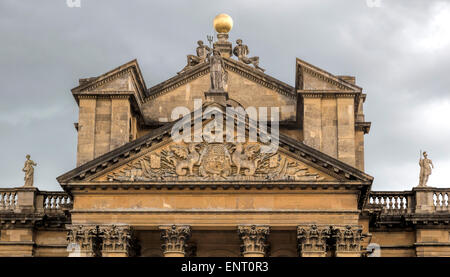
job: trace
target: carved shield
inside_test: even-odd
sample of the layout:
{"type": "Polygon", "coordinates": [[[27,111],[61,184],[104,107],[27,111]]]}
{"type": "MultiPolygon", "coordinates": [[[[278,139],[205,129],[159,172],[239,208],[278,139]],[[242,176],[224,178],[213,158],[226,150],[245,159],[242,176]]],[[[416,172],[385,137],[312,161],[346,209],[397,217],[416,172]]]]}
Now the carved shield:
{"type": "Polygon", "coordinates": [[[201,167],[200,171],[209,175],[216,175],[227,176],[231,173],[230,156],[226,147],[222,144],[208,144],[204,150],[202,154],[201,167]]]}

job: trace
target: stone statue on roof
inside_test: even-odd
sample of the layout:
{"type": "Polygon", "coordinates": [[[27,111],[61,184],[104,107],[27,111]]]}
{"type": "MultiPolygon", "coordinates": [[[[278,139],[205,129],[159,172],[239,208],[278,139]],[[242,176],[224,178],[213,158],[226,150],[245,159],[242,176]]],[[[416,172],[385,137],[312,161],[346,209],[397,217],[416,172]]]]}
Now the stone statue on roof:
{"type": "Polygon", "coordinates": [[[265,71],[263,68],[259,67],[259,57],[255,56],[256,57],[246,57],[249,53],[249,49],[247,45],[243,44],[241,39],[236,40],[237,46],[235,46],[233,50],[233,54],[238,58],[238,60],[246,64],[251,64],[257,69],[263,72],[265,71]]]}

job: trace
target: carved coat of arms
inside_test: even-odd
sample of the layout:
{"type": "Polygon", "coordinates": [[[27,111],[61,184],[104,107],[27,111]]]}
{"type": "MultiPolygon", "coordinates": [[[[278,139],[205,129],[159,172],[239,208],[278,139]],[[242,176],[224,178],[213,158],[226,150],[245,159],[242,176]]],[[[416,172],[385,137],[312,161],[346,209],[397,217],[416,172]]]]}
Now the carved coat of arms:
{"type": "Polygon", "coordinates": [[[231,174],[231,157],[228,150],[224,144],[207,144],[203,150],[200,159],[200,166],[199,171],[202,177],[211,177],[216,178],[220,176],[225,178],[231,174]]]}

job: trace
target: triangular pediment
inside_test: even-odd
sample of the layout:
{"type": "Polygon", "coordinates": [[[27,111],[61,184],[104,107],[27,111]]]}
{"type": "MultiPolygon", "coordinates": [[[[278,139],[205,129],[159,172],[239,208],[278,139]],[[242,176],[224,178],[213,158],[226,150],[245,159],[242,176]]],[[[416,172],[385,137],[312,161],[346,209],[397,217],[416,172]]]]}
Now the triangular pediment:
{"type": "Polygon", "coordinates": [[[105,73],[97,77],[95,77],[80,79],[80,85],[72,89],[72,94],[78,103],[79,98],[85,96],[89,97],[90,96],[130,96],[132,102],[134,107],[139,111],[145,96],[147,89],[138,64],[136,60],[133,60],[129,62],[105,73]]]}
{"type": "Polygon", "coordinates": [[[296,60],[296,87],[297,91],[333,91],[352,92],[357,93],[362,91],[362,88],[351,83],[322,69],[308,63],[298,58],[296,60]]]}
{"type": "MultiPolygon", "coordinates": [[[[177,142],[173,140],[171,134],[172,129],[181,119],[157,130],[91,161],[57,178],[62,186],[78,183],[87,183],[115,184],[126,183],[157,184],[210,183],[220,182],[225,183],[271,183],[275,182],[298,183],[319,183],[336,184],[349,183],[371,185],[372,177],[358,170],[301,143],[280,134],[278,147],[276,151],[268,152],[265,144],[260,142],[204,142],[195,143],[177,142]]],[[[256,123],[250,122],[241,122],[237,120],[235,124],[244,123],[246,132],[252,128],[257,129],[256,123]]],[[[212,104],[212,110],[218,113],[222,113],[226,108],[218,104],[212,104]]],[[[203,128],[209,123],[212,119],[202,119],[203,128]]],[[[270,129],[263,136],[270,137],[270,129]]],[[[191,129],[194,125],[195,118],[191,122],[191,129]]]]}
{"type": "MultiPolygon", "coordinates": [[[[235,73],[247,79],[248,80],[261,85],[286,96],[295,97],[296,95],[293,87],[277,79],[258,70],[251,66],[235,60],[231,58],[223,58],[225,66],[225,70],[235,73]]],[[[173,77],[150,88],[148,99],[153,99],[165,93],[172,91],[178,87],[203,76],[209,74],[209,62],[203,62],[184,71],[173,77]]]]}

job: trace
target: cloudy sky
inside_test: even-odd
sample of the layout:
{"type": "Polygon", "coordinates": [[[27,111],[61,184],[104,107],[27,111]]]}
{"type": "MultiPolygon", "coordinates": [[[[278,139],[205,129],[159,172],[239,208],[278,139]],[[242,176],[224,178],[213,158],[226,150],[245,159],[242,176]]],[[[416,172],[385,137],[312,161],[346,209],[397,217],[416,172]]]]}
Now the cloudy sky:
{"type": "Polygon", "coordinates": [[[267,1],[257,0],[151,1],[81,0],[81,7],[68,8],[65,0],[1,0],[0,8],[0,187],[23,186],[23,163],[28,152],[38,164],[35,174],[35,185],[44,190],[60,190],[56,177],[75,167],[77,135],[73,123],[78,121],[78,108],[70,92],[79,78],[99,75],[137,57],[148,88],[172,76],[186,64],[186,54],[194,52],[197,39],[206,40],[206,35],[213,34],[212,21],[216,14],[224,12],[233,16],[234,26],[230,34],[231,41],[241,38],[250,48],[252,55],[260,56],[260,65],[267,69],[266,73],[292,85],[294,84],[295,58],[298,57],[337,75],[354,75],[358,85],[363,87],[368,96],[365,106],[366,120],[372,122],[371,132],[366,137],[366,172],[375,177],[373,190],[408,190],[417,185],[419,170],[418,162],[420,149],[427,150],[436,167],[428,185],[439,187],[450,187],[450,26],[450,1],[412,0],[351,0],[267,1]]]}

